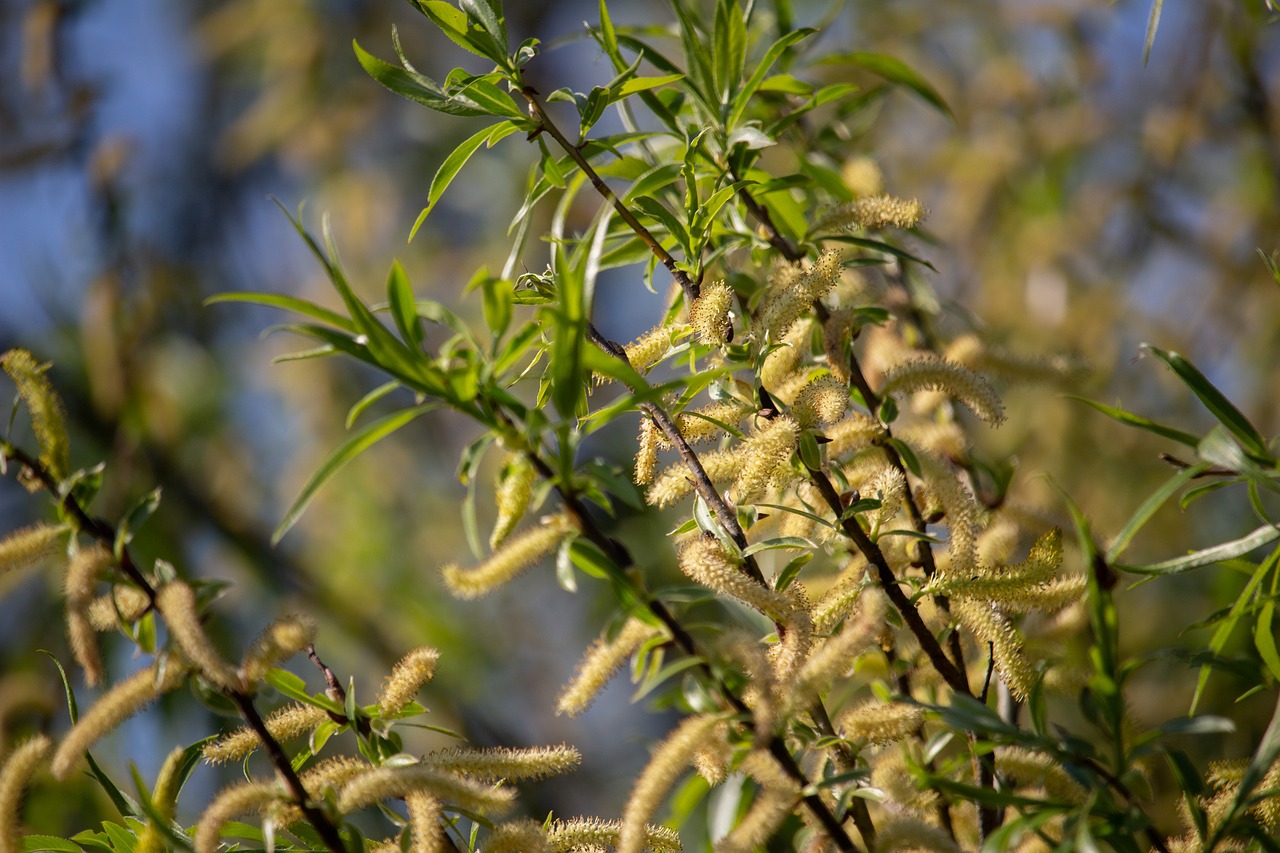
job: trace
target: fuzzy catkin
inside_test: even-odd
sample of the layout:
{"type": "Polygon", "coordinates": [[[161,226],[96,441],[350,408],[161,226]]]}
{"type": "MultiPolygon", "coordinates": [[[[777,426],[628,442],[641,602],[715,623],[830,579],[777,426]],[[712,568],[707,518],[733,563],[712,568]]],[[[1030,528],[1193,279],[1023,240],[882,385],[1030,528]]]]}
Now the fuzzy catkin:
{"type": "Polygon", "coordinates": [[[310,618],[296,614],[279,617],[269,625],[245,653],[242,659],[241,670],[244,682],[251,685],[257,683],[265,677],[270,668],[308,647],[314,640],[316,633],[316,625],[310,618]]]}
{"type": "Polygon", "coordinates": [[[734,295],[733,288],[723,281],[717,281],[703,287],[699,296],[690,308],[690,323],[702,343],[716,345],[724,343],[728,338],[732,327],[729,313],[733,303],[734,295]]]}
{"type": "Polygon", "coordinates": [[[156,592],[156,604],[175,642],[183,654],[208,681],[223,689],[234,690],[241,688],[241,680],[237,671],[223,658],[206,633],[201,623],[194,590],[182,581],[171,581],[156,592]]]}
{"type": "Polygon", "coordinates": [[[533,486],[536,480],[536,471],[530,460],[523,453],[510,453],[497,492],[497,515],[489,542],[490,548],[495,549],[505,541],[525,514],[532,498],[533,486]]]}
{"type": "MultiPolygon", "coordinates": [[[[285,742],[309,735],[329,718],[327,712],[315,706],[296,702],[285,705],[273,712],[264,719],[264,724],[269,734],[278,742],[285,742]]],[[[249,727],[242,727],[206,745],[202,751],[202,759],[208,763],[218,764],[241,760],[263,746],[257,734],[249,727]]]]}
{"type": "Polygon", "coordinates": [[[536,780],[570,772],[581,763],[581,755],[577,749],[564,745],[546,747],[536,747],[519,749],[505,748],[478,749],[461,747],[444,750],[429,754],[423,758],[423,764],[444,771],[459,773],[473,778],[492,781],[504,780],[536,780]]]}
{"type": "Polygon", "coordinates": [[[631,655],[646,641],[658,633],[656,628],[631,616],[611,641],[602,635],[588,649],[578,667],[575,677],[562,691],[557,703],[557,714],[578,715],[587,709],[605,685],[631,655]]]}
{"type": "Polygon", "coordinates": [[[876,834],[876,853],[889,853],[900,850],[928,850],[937,853],[961,853],[961,850],[945,831],[937,827],[905,817],[900,817],[892,821],[878,824],[876,834]]]}
{"type": "Polygon", "coordinates": [[[120,622],[130,623],[144,615],[150,605],[150,600],[145,591],[133,586],[118,584],[110,592],[95,598],[87,607],[87,616],[92,627],[99,632],[114,630],[120,622]]]}
{"type": "Polygon", "coordinates": [[[29,351],[14,348],[0,355],[0,368],[10,376],[28,410],[35,435],[41,451],[39,461],[56,482],[69,474],[69,448],[64,407],[46,375],[49,364],[40,365],[29,351]]]}
{"type": "Polygon", "coordinates": [[[918,730],[923,721],[923,710],[917,706],[901,702],[883,702],[878,699],[870,699],[848,709],[840,715],[839,724],[846,738],[860,740],[868,744],[877,745],[903,740],[918,730]]]}
{"type": "Polygon", "coordinates": [[[65,781],[75,764],[92,744],[108,734],[163,693],[180,686],[185,679],[187,671],[181,663],[169,656],[119,683],[100,697],[90,709],[84,713],[60,742],[51,760],[51,773],[60,781],[65,781]]]}
{"type": "Polygon", "coordinates": [[[638,441],[638,446],[634,469],[633,481],[638,485],[647,485],[653,480],[657,462],[657,454],[660,443],[658,429],[648,418],[641,420],[638,441]]]}
{"type": "Polygon", "coordinates": [[[617,853],[642,853],[648,839],[648,822],[679,777],[688,766],[698,745],[720,722],[719,716],[704,714],[687,718],[657,746],[650,761],[638,779],[629,798],[622,818],[621,827],[616,845],[617,853]]]}
{"type": "Polygon", "coordinates": [[[1009,691],[1016,699],[1025,700],[1034,685],[1036,674],[1023,648],[1022,640],[1017,631],[1007,618],[989,603],[981,600],[959,597],[951,600],[951,610],[956,619],[983,643],[991,645],[996,668],[1009,691]]]}
{"type": "Polygon", "coordinates": [[[801,428],[810,428],[835,423],[842,418],[849,405],[849,396],[848,389],[842,381],[831,375],[825,375],[810,381],[796,396],[789,413],[798,423],[801,428]]]}
{"type": "Polygon", "coordinates": [[[411,853],[442,853],[446,849],[441,842],[442,829],[440,823],[442,812],[442,804],[435,796],[424,791],[412,791],[405,796],[412,841],[411,853]]]}
{"type": "Polygon", "coordinates": [[[387,766],[372,768],[350,779],[340,790],[337,800],[337,810],[345,815],[386,800],[405,797],[408,793],[420,791],[428,793],[444,801],[474,811],[498,814],[510,808],[515,797],[512,789],[484,784],[421,764],[404,766],[387,766]]]}
{"type": "Polygon", "coordinates": [[[95,687],[102,681],[103,672],[96,632],[88,613],[93,601],[96,584],[113,559],[112,553],[99,545],[78,550],[68,565],[64,580],[66,596],[66,621],[69,644],[74,658],[83,671],[86,684],[95,687]]]}
{"type": "Polygon", "coordinates": [[[530,820],[523,820],[497,825],[489,835],[483,849],[485,853],[557,853],[557,848],[552,845],[547,835],[538,824],[530,820]]]}
{"type": "Polygon", "coordinates": [[[797,799],[793,791],[764,788],[757,796],[746,815],[727,835],[714,844],[714,853],[752,853],[763,846],[787,817],[791,815],[797,799]]]}
{"type": "Polygon", "coordinates": [[[689,578],[718,593],[735,598],[756,609],[774,621],[784,621],[795,607],[790,598],[756,581],[744,573],[730,558],[714,537],[700,536],[686,542],[679,552],[679,567],[689,578]]]}
{"type": "Polygon", "coordinates": [[[1005,419],[1004,407],[996,392],[985,378],[962,366],[931,354],[910,359],[893,367],[884,377],[883,393],[910,393],[926,390],[942,391],[954,398],[982,420],[992,426],[999,426],[1005,419]]]}
{"type": "Polygon", "coordinates": [[[775,418],[744,442],[742,449],[745,459],[733,484],[733,498],[740,505],[749,503],[759,498],[781,468],[787,464],[798,443],[801,429],[795,419],[785,415],[775,418]]]}
{"type": "Polygon", "coordinates": [[[560,514],[543,519],[543,523],[510,539],[484,562],[472,569],[467,569],[451,564],[442,569],[445,585],[454,596],[465,599],[473,599],[484,595],[512,580],[554,549],[561,541],[575,529],[573,522],[566,515],[560,514]]]}
{"type": "MultiPolygon", "coordinates": [[[[644,496],[648,504],[662,508],[669,506],[693,493],[695,484],[685,463],[679,462],[665,469],[659,474],[644,496]]],[[[742,445],[731,449],[699,454],[699,460],[712,484],[720,484],[738,475],[747,460],[742,445]]]]}
{"type": "Polygon", "coordinates": [[[39,523],[13,531],[0,542],[0,575],[34,566],[58,551],[58,541],[66,531],[66,526],[39,523]]]}
{"type": "MultiPolygon", "coordinates": [[[[736,399],[714,403],[676,415],[675,422],[678,430],[690,445],[717,439],[726,434],[725,428],[722,424],[736,428],[740,421],[754,408],[736,399]]],[[[671,449],[673,445],[662,433],[658,431],[658,445],[663,449],[671,449]]]]}
{"type": "Polygon", "coordinates": [[[814,320],[806,317],[792,324],[778,342],[783,345],[770,351],[764,358],[759,375],[761,384],[771,392],[792,374],[803,357],[808,354],[810,337],[814,326],[814,320]]]}
{"type": "Polygon", "coordinates": [[[199,822],[194,841],[195,853],[216,853],[220,845],[220,833],[223,825],[232,819],[247,814],[263,812],[283,796],[274,782],[248,781],[221,791],[204,813],[199,822]]]}
{"type": "MultiPolygon", "coordinates": [[[[568,820],[554,820],[548,828],[546,836],[556,853],[565,853],[592,848],[605,848],[617,846],[623,822],[615,820],[603,820],[595,818],[576,818],[568,820]]],[[[645,828],[644,849],[658,853],[673,853],[682,849],[678,834],[667,826],[649,824],[645,828]]]]}
{"type": "Polygon", "coordinates": [[[440,655],[437,649],[423,646],[412,650],[397,663],[384,683],[377,701],[382,717],[387,718],[394,717],[415,698],[420,689],[434,677],[440,655]]]}
{"type": "Polygon", "coordinates": [[[42,734],[38,734],[15,749],[0,767],[0,853],[18,853],[22,850],[21,809],[23,798],[32,778],[43,762],[51,746],[50,738],[42,734]]]}

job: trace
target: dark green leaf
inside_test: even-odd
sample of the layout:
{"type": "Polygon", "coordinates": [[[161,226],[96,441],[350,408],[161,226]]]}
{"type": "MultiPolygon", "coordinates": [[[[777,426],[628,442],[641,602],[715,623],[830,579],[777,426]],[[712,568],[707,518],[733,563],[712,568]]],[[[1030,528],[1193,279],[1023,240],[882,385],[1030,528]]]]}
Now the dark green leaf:
{"type": "Polygon", "coordinates": [[[367,73],[375,80],[391,91],[436,111],[457,116],[483,116],[491,113],[473,104],[456,99],[448,95],[436,84],[428,79],[387,63],[363,50],[354,40],[353,46],[360,63],[367,73]]]}
{"type": "Polygon", "coordinates": [[[329,454],[304,487],[272,536],[272,544],[278,542],[289,529],[295,524],[320,488],[349,462],[379,441],[433,408],[433,404],[426,404],[394,413],[374,422],[350,437],[329,454]]]}
{"type": "Polygon", "coordinates": [[[725,128],[731,130],[737,126],[755,93],[773,66],[786,49],[814,33],[812,28],[787,32],[774,42],[770,46],[756,67],[751,76],[735,96],[732,109],[725,128]]]}
{"type": "Polygon", "coordinates": [[[1176,353],[1166,351],[1149,344],[1142,344],[1141,349],[1154,355],[1171,368],[1178,377],[1192,390],[1214,417],[1239,439],[1247,452],[1263,457],[1267,456],[1265,442],[1256,428],[1195,366],[1176,353]]]}
{"type": "Polygon", "coordinates": [[[1195,551],[1181,557],[1149,565],[1135,566],[1116,564],[1116,568],[1133,573],[1155,575],[1176,574],[1242,556],[1261,546],[1280,538],[1280,529],[1270,525],[1265,525],[1243,537],[1208,548],[1195,551]]]}
{"type": "Polygon", "coordinates": [[[229,302],[235,302],[257,304],[293,311],[328,324],[348,333],[355,334],[356,328],[353,322],[348,318],[302,299],[283,295],[258,293],[231,292],[214,295],[206,299],[204,305],[229,302]]]}
{"type": "Polygon", "coordinates": [[[399,262],[395,260],[389,273],[387,282],[388,300],[393,318],[405,342],[416,350],[420,347],[424,339],[424,334],[415,307],[415,299],[408,278],[399,262]]]}
{"type": "Polygon", "coordinates": [[[870,52],[854,52],[826,57],[821,64],[848,64],[861,67],[893,83],[906,86],[928,103],[950,118],[954,119],[954,114],[936,89],[914,70],[898,59],[882,54],[870,52]]]}
{"type": "Polygon", "coordinates": [[[728,104],[735,93],[736,87],[742,76],[746,49],[746,28],[742,10],[736,0],[718,0],[714,14],[712,51],[713,57],[713,77],[716,93],[721,104],[728,104]]]}
{"type": "Polygon", "coordinates": [[[1202,473],[1209,466],[1204,463],[1180,470],[1146,500],[1126,523],[1106,553],[1107,561],[1114,561],[1125,550],[1132,539],[1166,501],[1187,483],[1202,473]]]}
{"type": "Polygon", "coordinates": [[[418,217],[410,233],[411,241],[430,212],[434,209],[444,192],[479,147],[486,142],[491,147],[498,141],[518,128],[512,121],[504,121],[481,130],[458,145],[442,163],[433,178],[429,191],[427,204],[418,217]]]}
{"type": "Polygon", "coordinates": [[[83,848],[71,841],[55,836],[31,834],[22,836],[22,843],[21,850],[25,853],[82,853],[83,848]]]}
{"type": "Polygon", "coordinates": [[[1196,435],[1154,422],[1133,413],[1073,394],[1066,394],[1065,397],[1085,404],[1121,423],[1139,428],[1194,448],[1198,445],[1200,438],[1196,435]]]}

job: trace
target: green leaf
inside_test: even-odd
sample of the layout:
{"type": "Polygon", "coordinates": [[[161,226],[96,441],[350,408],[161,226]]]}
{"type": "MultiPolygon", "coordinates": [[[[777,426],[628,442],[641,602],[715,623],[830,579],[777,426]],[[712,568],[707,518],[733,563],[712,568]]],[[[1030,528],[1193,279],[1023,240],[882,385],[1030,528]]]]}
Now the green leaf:
{"type": "Polygon", "coordinates": [[[821,64],[848,64],[861,67],[893,83],[905,86],[910,89],[940,112],[954,120],[954,114],[936,89],[912,68],[896,58],[873,52],[854,52],[834,55],[823,60],[821,64]]]}
{"type": "Polygon", "coordinates": [[[737,92],[729,118],[725,125],[727,129],[732,130],[737,126],[756,91],[761,85],[767,74],[785,50],[817,31],[807,28],[786,33],[770,46],[752,74],[741,89],[737,92]]]}
{"type": "Polygon", "coordinates": [[[1280,529],[1270,525],[1264,525],[1246,536],[1208,548],[1196,551],[1181,557],[1149,565],[1136,566],[1116,564],[1115,568],[1136,574],[1159,575],[1176,574],[1242,556],[1261,546],[1280,538],[1280,529]]]}
{"type": "Polygon", "coordinates": [[[483,116],[491,113],[470,103],[452,97],[430,79],[390,64],[363,50],[356,41],[352,41],[359,63],[371,77],[392,92],[414,101],[438,112],[465,117],[483,116]]]}
{"type": "Polygon", "coordinates": [[[428,202],[415,222],[409,237],[410,242],[429,214],[436,206],[445,191],[479,147],[486,142],[490,148],[498,141],[517,129],[517,125],[510,121],[504,121],[479,131],[459,144],[444,160],[433,178],[428,194],[428,202]]]}
{"type": "Polygon", "coordinates": [[[398,261],[394,261],[388,276],[387,289],[389,303],[393,319],[405,342],[415,349],[420,348],[425,336],[415,306],[415,298],[406,273],[398,261]]]}
{"type": "Polygon", "coordinates": [[[1135,513],[1126,523],[1106,553],[1106,559],[1110,562],[1114,561],[1126,548],[1136,534],[1165,502],[1187,483],[1198,476],[1209,467],[1205,462],[1191,467],[1180,470],[1155,492],[1147,498],[1135,513]]]}
{"type": "Polygon", "coordinates": [[[42,835],[23,835],[21,850],[25,853],[83,853],[83,848],[73,842],[56,836],[42,835]]]}
{"type": "Polygon", "coordinates": [[[832,241],[845,243],[892,255],[900,259],[911,261],[936,272],[936,267],[930,262],[905,250],[883,241],[844,234],[833,234],[823,238],[832,241]]]}
{"type": "Polygon", "coordinates": [[[234,302],[256,304],[288,310],[304,315],[328,324],[348,333],[356,334],[355,324],[348,318],[302,299],[283,295],[258,293],[229,292],[211,296],[204,301],[205,305],[234,302]]]}
{"type": "Polygon", "coordinates": [[[1176,353],[1163,350],[1150,344],[1141,344],[1141,350],[1153,354],[1167,365],[1196,395],[1213,416],[1239,439],[1247,452],[1263,457],[1267,456],[1266,444],[1257,429],[1195,366],[1176,353]]]}
{"type": "Polygon", "coordinates": [[[136,501],[117,528],[113,550],[117,557],[121,555],[125,546],[131,542],[135,533],[157,509],[161,500],[161,488],[156,488],[136,501]]]}
{"type": "Polygon", "coordinates": [[[1196,435],[1154,422],[1136,414],[1080,396],[1066,393],[1065,397],[1085,404],[1121,423],[1139,428],[1194,448],[1199,444],[1200,438],[1196,435]]]}
{"type": "Polygon", "coordinates": [[[754,544],[742,551],[741,556],[745,557],[768,550],[789,549],[812,551],[815,546],[810,540],[796,536],[785,536],[761,541],[754,544]]]}
{"type": "Polygon", "coordinates": [[[273,534],[271,541],[276,544],[298,520],[320,488],[349,462],[379,441],[433,408],[434,404],[425,404],[391,414],[370,424],[346,440],[330,453],[304,487],[273,534]]]}
{"type": "Polygon", "coordinates": [[[713,77],[716,92],[721,104],[728,104],[742,75],[746,49],[746,27],[742,10],[736,0],[718,0],[714,14],[712,51],[713,57],[713,77]]]}
{"type": "Polygon", "coordinates": [[[377,387],[367,393],[349,409],[345,423],[345,429],[350,430],[362,413],[379,400],[402,386],[398,381],[393,380],[377,387]]]}
{"type": "Polygon", "coordinates": [[[648,91],[684,79],[684,74],[670,74],[658,76],[645,76],[635,77],[623,83],[615,89],[610,89],[608,101],[611,104],[624,99],[629,96],[644,91],[648,91]]]}

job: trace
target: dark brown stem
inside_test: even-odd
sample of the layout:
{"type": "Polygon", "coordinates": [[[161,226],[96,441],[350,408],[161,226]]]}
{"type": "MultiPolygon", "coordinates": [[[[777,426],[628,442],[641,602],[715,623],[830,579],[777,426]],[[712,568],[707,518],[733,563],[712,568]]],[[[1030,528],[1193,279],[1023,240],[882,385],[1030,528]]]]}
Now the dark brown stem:
{"type": "MultiPolygon", "coordinates": [[[[734,713],[750,718],[752,713],[749,707],[723,683],[706,662],[694,639],[661,600],[654,598],[628,573],[621,578],[633,588],[651,614],[658,618],[670,634],[674,643],[684,653],[699,660],[698,670],[716,690],[728,709],[734,713]]],[[[584,536],[605,553],[621,572],[634,566],[634,561],[626,547],[607,535],[594,521],[577,495],[563,483],[557,483],[556,490],[566,510],[578,525],[584,536]]],[[[803,797],[806,807],[842,853],[850,853],[859,850],[821,797],[816,795],[803,797]]],[[[776,735],[769,740],[768,749],[784,770],[801,788],[807,787],[811,781],[795,761],[782,738],[776,735]]],[[[527,446],[523,453],[543,479],[555,480],[555,473],[534,446],[527,446]]]]}
{"type": "Polygon", "coordinates": [[[242,717],[257,736],[273,766],[288,792],[307,820],[316,830],[331,853],[345,853],[345,848],[335,824],[319,809],[313,805],[289,758],[278,741],[271,735],[249,696],[239,691],[228,691],[227,695],[236,706],[242,717]]]}
{"type": "MultiPolygon", "coordinates": [[[[899,612],[935,668],[953,691],[971,696],[966,678],[948,658],[932,632],[924,622],[917,609],[902,590],[884,554],[859,525],[856,518],[847,518],[841,524],[842,529],[870,564],[875,567],[879,584],[899,612]]],[[[839,517],[844,512],[840,497],[825,472],[809,468],[809,474],[829,508],[839,517]]]]}
{"type": "Polygon", "coordinates": [[[612,206],[619,216],[632,230],[668,270],[684,292],[687,302],[691,305],[698,295],[699,287],[678,265],[676,260],[622,202],[583,156],[579,146],[568,140],[546,112],[545,105],[536,90],[529,86],[525,86],[519,91],[530,105],[541,130],[549,134],[583,172],[597,192],[612,206]]]}
{"type": "MultiPolygon", "coordinates": [[[[314,644],[308,644],[305,651],[307,656],[322,673],[326,683],[326,695],[334,701],[345,707],[347,694],[345,689],[333,671],[319,657],[315,650],[314,644]]],[[[356,728],[363,735],[369,735],[372,731],[370,722],[365,716],[357,714],[356,728]]],[[[339,725],[348,725],[352,722],[345,714],[331,711],[326,711],[332,721],[339,725]]]]}
{"type": "MultiPolygon", "coordinates": [[[[865,800],[859,796],[850,799],[850,816],[869,849],[874,849],[876,830],[865,800]]],[[[811,715],[818,731],[828,738],[839,738],[838,734],[824,704],[818,699],[811,710],[811,715]]],[[[855,761],[846,743],[839,742],[832,749],[834,764],[841,773],[854,769],[855,761]]]]}
{"type": "MultiPolygon", "coordinates": [[[[89,515],[69,492],[58,498],[59,507],[73,519],[76,529],[89,535],[109,550],[114,549],[116,534],[114,527],[104,520],[89,515]]],[[[17,447],[5,443],[0,445],[0,455],[17,462],[33,475],[44,489],[54,496],[59,496],[59,484],[48,469],[34,457],[17,447]]],[[[128,578],[144,591],[154,608],[156,590],[137,567],[126,547],[120,555],[120,568],[128,578]]]]}

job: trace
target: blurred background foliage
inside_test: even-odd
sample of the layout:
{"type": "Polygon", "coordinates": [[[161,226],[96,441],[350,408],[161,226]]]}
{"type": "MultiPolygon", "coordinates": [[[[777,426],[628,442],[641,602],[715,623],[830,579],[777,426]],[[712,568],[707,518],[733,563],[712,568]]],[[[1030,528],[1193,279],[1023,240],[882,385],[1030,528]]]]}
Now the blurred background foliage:
{"type": "MultiPolygon", "coordinates": [[[[268,535],[318,460],[343,438],[346,408],[381,380],[348,361],[269,364],[295,342],[259,333],[279,316],[245,306],[201,306],[207,296],[229,290],[288,291],[327,305],[335,299],[269,196],[330,216],[351,275],[374,300],[393,255],[404,263],[419,295],[440,299],[479,321],[477,301],[460,302],[463,285],[481,264],[499,270],[534,148],[509,142],[481,155],[411,245],[405,239],[442,157],[476,128],[402,102],[363,75],[351,52],[351,38],[385,57],[395,23],[410,55],[434,78],[474,59],[434,40],[409,6],[386,0],[2,0],[0,17],[0,350],[25,346],[53,365],[74,424],[74,463],[109,467],[98,512],[113,518],[157,484],[165,498],[138,547],[194,576],[234,581],[223,608],[228,643],[237,648],[273,614],[297,608],[321,617],[320,654],[368,700],[389,664],[413,644],[443,649],[441,674],[426,696],[435,724],[457,728],[477,742],[522,745],[572,739],[587,755],[582,772],[532,793],[533,812],[614,814],[663,719],[628,709],[626,685],[615,686],[579,727],[548,716],[556,692],[612,604],[589,589],[569,597],[542,571],[482,603],[455,603],[441,594],[437,567],[465,556],[455,464],[470,437],[448,416],[425,417],[348,468],[277,548],[268,535]]],[[[1167,6],[1148,65],[1141,63],[1147,0],[1007,0],[975,7],[959,0],[861,0],[845,3],[794,2],[800,24],[832,18],[823,49],[895,55],[925,76],[949,102],[954,122],[901,89],[876,93],[866,123],[844,127],[848,157],[870,156],[884,172],[888,191],[921,198],[932,212],[914,246],[940,270],[932,279],[950,330],[978,329],[1020,351],[1077,353],[1093,367],[1082,393],[1196,431],[1212,423],[1159,364],[1135,361],[1141,340],[1184,352],[1269,435],[1280,432],[1280,292],[1254,251],[1280,249],[1280,34],[1262,0],[1219,0],[1167,6]]],[[[1049,472],[1091,515],[1099,535],[1110,535],[1168,473],[1159,442],[1045,390],[1013,390],[1009,424],[989,436],[988,452],[1012,455],[1024,482],[1049,472]]],[[[65,654],[58,601],[45,575],[0,579],[0,738],[11,739],[65,712],[50,662],[29,649],[65,654]]],[[[1122,596],[1122,637],[1132,649],[1203,648],[1205,631],[1182,631],[1232,600],[1242,580],[1209,570],[1122,596]]],[[[613,76],[581,36],[592,2],[508,2],[512,42],[536,34],[548,49],[529,71],[546,91],[565,85],[583,91],[613,76]]],[[[118,774],[133,760],[149,779],[171,744],[231,722],[190,716],[188,701],[128,727],[105,757],[118,774]]],[[[1138,547],[1157,558],[1251,528],[1244,503],[1223,502],[1216,513],[1163,512],[1138,547]]],[[[650,326],[662,307],[634,281],[611,279],[597,322],[622,340],[650,326]]],[[[1188,704],[1195,671],[1175,655],[1151,662],[1133,701],[1139,714],[1188,704]]],[[[43,832],[75,831],[91,808],[86,800],[36,793],[43,832]]],[[[621,533],[654,566],[671,562],[660,526],[624,518],[621,533]]],[[[0,525],[8,531],[43,511],[9,479],[0,480],[0,525]]],[[[1271,704],[1257,696],[1259,727],[1198,743],[1203,755],[1245,756],[1271,704]]],[[[615,23],[664,23],[669,15],[658,3],[611,1],[615,23]]],[[[1219,677],[1205,712],[1234,703],[1237,691],[1219,677]]],[[[622,442],[590,447],[625,464],[632,450],[622,442]]],[[[200,771],[192,785],[210,791],[214,772],[200,771]]],[[[1045,486],[1044,511],[1061,514],[1045,486]]],[[[419,751],[443,742],[424,732],[419,751]]],[[[851,71],[833,64],[828,83],[851,71]]],[[[870,92],[877,78],[853,77],[870,92]]]]}

